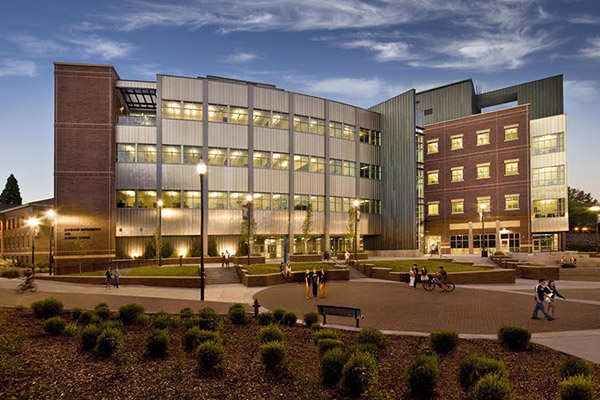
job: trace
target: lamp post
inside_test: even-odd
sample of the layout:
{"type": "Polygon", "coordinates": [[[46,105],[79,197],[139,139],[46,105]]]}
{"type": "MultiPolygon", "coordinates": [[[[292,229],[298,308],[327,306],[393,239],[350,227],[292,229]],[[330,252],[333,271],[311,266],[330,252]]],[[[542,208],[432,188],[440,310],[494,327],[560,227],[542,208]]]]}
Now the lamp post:
{"type": "Polygon", "coordinates": [[[250,264],[251,242],[251,222],[252,215],[251,210],[253,197],[250,193],[246,197],[247,204],[246,205],[246,211],[244,216],[243,214],[243,219],[245,219],[248,221],[247,224],[248,228],[247,229],[248,243],[247,247],[248,255],[247,263],[248,267],[250,264]]]}
{"type": "Polygon", "coordinates": [[[596,239],[596,251],[600,251],[599,233],[598,231],[600,227],[600,206],[596,205],[589,208],[590,211],[597,213],[597,220],[595,233],[596,239]]]}
{"type": "Polygon", "coordinates": [[[487,253],[485,249],[485,245],[484,226],[484,213],[487,207],[487,204],[481,204],[479,208],[480,208],[479,212],[480,216],[480,220],[482,225],[482,231],[480,239],[481,247],[481,257],[487,257],[487,253]]]}
{"type": "Polygon", "coordinates": [[[27,224],[30,226],[31,230],[31,263],[34,267],[35,265],[35,231],[36,229],[39,225],[39,221],[36,217],[32,217],[27,220],[27,224]]]}
{"type": "Polygon", "coordinates": [[[353,203],[353,204],[355,211],[355,231],[354,246],[355,260],[355,264],[358,268],[358,259],[357,255],[358,247],[358,233],[357,228],[359,219],[360,205],[360,201],[356,198],[353,203]]]}
{"type": "Polygon", "coordinates": [[[54,262],[53,257],[53,246],[54,230],[56,214],[54,210],[51,209],[47,211],[46,215],[50,222],[49,248],[49,275],[53,275],[53,266],[54,262]]]}
{"type": "Polygon", "coordinates": [[[162,208],[164,204],[162,200],[158,200],[157,204],[158,208],[159,216],[159,227],[158,225],[159,230],[158,235],[159,233],[159,239],[156,248],[158,255],[159,262],[158,263],[159,266],[162,266],[162,208]]]}
{"type": "Polygon", "coordinates": [[[197,166],[197,172],[200,178],[201,209],[201,225],[200,234],[201,232],[200,248],[201,256],[200,254],[201,282],[201,294],[200,298],[204,302],[205,279],[204,262],[204,215],[203,190],[203,183],[204,177],[207,172],[207,167],[205,163],[201,161],[197,166]]]}

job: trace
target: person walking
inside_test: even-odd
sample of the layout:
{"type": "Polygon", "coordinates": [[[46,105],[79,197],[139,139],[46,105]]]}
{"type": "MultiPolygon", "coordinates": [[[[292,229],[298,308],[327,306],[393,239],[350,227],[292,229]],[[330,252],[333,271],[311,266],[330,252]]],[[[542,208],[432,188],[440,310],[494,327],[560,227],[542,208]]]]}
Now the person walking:
{"type": "Polygon", "coordinates": [[[414,267],[411,267],[409,274],[410,278],[409,279],[409,288],[414,289],[415,281],[416,277],[415,275],[415,271],[414,267]]]}
{"type": "Polygon", "coordinates": [[[230,254],[228,250],[226,250],[225,255],[225,265],[228,269],[230,266],[230,254]]]}
{"type": "Polygon", "coordinates": [[[312,280],[312,272],[309,271],[309,269],[306,269],[305,274],[305,286],[306,284],[305,293],[306,299],[309,299],[309,293],[310,287],[312,280]]]}
{"type": "Polygon", "coordinates": [[[114,284],[115,288],[119,288],[119,284],[120,272],[118,266],[116,266],[114,272],[114,284]]]}
{"type": "Polygon", "coordinates": [[[350,258],[350,254],[347,249],[344,256],[345,258],[345,264],[349,264],[350,258]]]}
{"type": "Polygon", "coordinates": [[[324,298],[325,296],[325,285],[327,281],[328,277],[327,276],[328,272],[327,270],[323,268],[321,271],[321,280],[320,285],[321,297],[324,298]]]}
{"type": "Polygon", "coordinates": [[[225,256],[225,252],[222,252],[221,255],[221,260],[222,264],[221,266],[222,268],[225,267],[226,258],[225,256]]]}
{"type": "Polygon", "coordinates": [[[538,316],[539,311],[541,311],[548,321],[553,321],[554,319],[546,310],[544,305],[545,301],[546,289],[544,286],[545,280],[546,279],[540,278],[535,288],[535,307],[532,315],[532,319],[537,320],[541,319],[538,316]]]}
{"type": "Polygon", "coordinates": [[[546,288],[546,294],[545,298],[547,310],[553,318],[554,317],[555,305],[555,301],[554,301],[556,297],[566,300],[566,298],[560,294],[556,288],[554,280],[549,280],[546,288]]]}
{"type": "Polygon", "coordinates": [[[421,282],[423,285],[423,286],[428,282],[429,278],[427,269],[424,265],[421,270],[420,279],[421,277],[421,282]]]}
{"type": "Polygon", "coordinates": [[[314,267],[312,273],[312,282],[311,280],[312,287],[313,297],[317,297],[318,291],[319,280],[319,276],[317,272],[316,267],[314,267]]]}
{"type": "Polygon", "coordinates": [[[110,290],[111,282],[112,278],[111,267],[109,266],[106,271],[105,273],[106,281],[106,288],[110,290]]]}

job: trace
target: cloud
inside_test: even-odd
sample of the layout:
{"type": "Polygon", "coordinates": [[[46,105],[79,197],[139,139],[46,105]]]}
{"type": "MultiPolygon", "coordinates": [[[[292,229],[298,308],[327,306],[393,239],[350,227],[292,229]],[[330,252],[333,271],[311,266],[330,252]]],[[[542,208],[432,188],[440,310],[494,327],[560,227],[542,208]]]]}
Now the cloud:
{"type": "Polygon", "coordinates": [[[585,14],[580,14],[578,15],[573,15],[567,18],[567,22],[574,24],[589,24],[593,25],[596,24],[600,24],[600,18],[585,14]]]}
{"type": "Polygon", "coordinates": [[[246,52],[242,51],[237,53],[232,54],[225,58],[224,62],[237,63],[243,63],[260,58],[258,55],[250,52],[246,52]]]}
{"type": "Polygon", "coordinates": [[[586,98],[594,97],[598,95],[598,82],[591,80],[564,80],[564,89],[565,97],[570,98],[575,100],[586,101],[586,98]]]}
{"type": "Polygon", "coordinates": [[[579,55],[586,58],[600,58],[600,37],[595,37],[593,38],[588,38],[587,42],[589,46],[580,50],[579,55]]]}
{"type": "Polygon", "coordinates": [[[53,56],[66,50],[66,47],[51,40],[43,40],[31,35],[23,34],[13,34],[8,37],[8,39],[16,44],[23,52],[28,54],[28,56],[53,56]]]}
{"type": "Polygon", "coordinates": [[[120,58],[124,58],[130,55],[134,51],[134,46],[129,43],[110,40],[97,37],[90,37],[88,38],[82,38],[78,39],[74,38],[69,38],[63,39],[67,42],[75,45],[80,52],[86,57],[100,57],[106,60],[110,60],[120,58]]]}
{"type": "Polygon", "coordinates": [[[37,70],[35,64],[31,61],[22,60],[6,59],[0,59],[0,77],[11,76],[15,76],[32,77],[37,74],[37,70]]]}
{"type": "Polygon", "coordinates": [[[411,45],[405,42],[379,42],[372,40],[356,40],[354,41],[350,41],[342,44],[343,48],[352,49],[361,48],[369,51],[375,53],[375,60],[379,62],[396,61],[401,61],[415,58],[410,53],[411,45]]]}
{"type": "Polygon", "coordinates": [[[76,24],[71,27],[71,30],[78,31],[95,31],[104,29],[104,26],[100,24],[92,22],[87,21],[83,21],[76,24]]]}

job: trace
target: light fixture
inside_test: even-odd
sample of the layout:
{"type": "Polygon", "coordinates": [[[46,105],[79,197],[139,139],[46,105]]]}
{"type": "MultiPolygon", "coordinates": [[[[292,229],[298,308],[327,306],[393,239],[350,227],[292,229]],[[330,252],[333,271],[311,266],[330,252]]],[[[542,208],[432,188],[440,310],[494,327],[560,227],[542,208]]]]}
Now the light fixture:
{"type": "Polygon", "coordinates": [[[30,218],[26,221],[29,226],[32,227],[37,227],[39,224],[39,220],[36,218],[32,218],[34,217],[30,218]]]}
{"type": "Polygon", "coordinates": [[[510,232],[510,231],[505,228],[502,228],[500,231],[501,234],[506,234],[510,232]]]}
{"type": "Polygon", "coordinates": [[[163,200],[158,200],[157,204],[158,206],[159,207],[163,207],[164,204],[163,200]]]}
{"type": "Polygon", "coordinates": [[[600,211],[600,206],[596,205],[591,207],[590,206],[589,210],[595,212],[596,212],[600,211]]]}
{"type": "Polygon", "coordinates": [[[353,202],[353,206],[356,208],[358,208],[360,205],[360,201],[357,199],[356,198],[353,202]]]}
{"type": "Polygon", "coordinates": [[[51,209],[47,211],[46,214],[48,218],[53,219],[56,215],[55,211],[52,209],[51,209]]]}
{"type": "Polygon", "coordinates": [[[246,200],[249,202],[252,202],[253,198],[253,196],[249,194],[246,196],[246,200]]]}
{"type": "Polygon", "coordinates": [[[205,163],[201,161],[197,165],[197,172],[200,176],[204,176],[205,175],[207,171],[207,167],[205,163]]]}
{"type": "Polygon", "coordinates": [[[487,208],[487,204],[485,203],[481,204],[480,203],[480,208],[481,210],[485,210],[487,208]]]}

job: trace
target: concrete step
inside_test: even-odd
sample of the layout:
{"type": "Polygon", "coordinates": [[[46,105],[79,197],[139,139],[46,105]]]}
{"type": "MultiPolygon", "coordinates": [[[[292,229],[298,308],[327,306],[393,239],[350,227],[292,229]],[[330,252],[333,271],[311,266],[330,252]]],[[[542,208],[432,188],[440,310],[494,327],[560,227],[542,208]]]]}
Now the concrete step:
{"type": "Polygon", "coordinates": [[[209,268],[205,269],[206,277],[206,284],[209,285],[221,284],[242,283],[236,272],[235,268],[231,267],[229,268],[209,268]]]}
{"type": "Polygon", "coordinates": [[[350,272],[349,273],[349,280],[360,279],[366,278],[368,277],[364,274],[358,271],[356,268],[352,267],[348,267],[350,272]]]}

